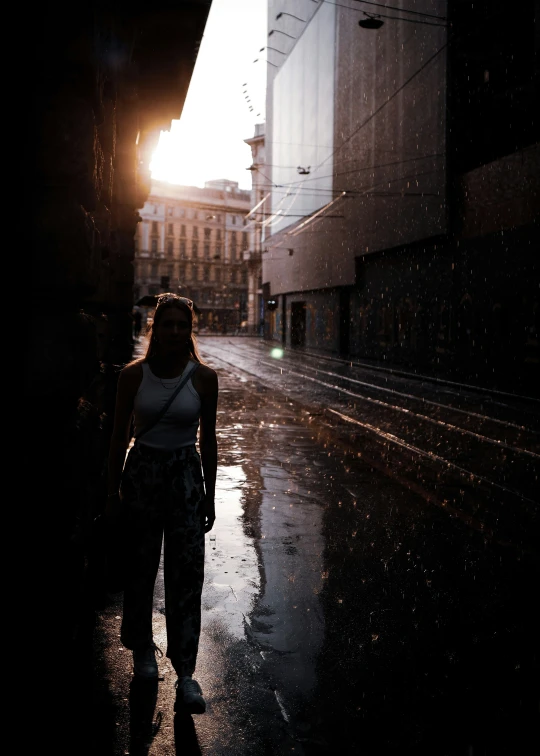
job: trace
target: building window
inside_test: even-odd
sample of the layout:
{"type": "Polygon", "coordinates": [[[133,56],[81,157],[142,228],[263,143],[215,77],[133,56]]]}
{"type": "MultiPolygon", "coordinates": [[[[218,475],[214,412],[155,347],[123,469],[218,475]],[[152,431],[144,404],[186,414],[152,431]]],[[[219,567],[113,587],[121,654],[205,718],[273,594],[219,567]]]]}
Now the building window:
{"type": "Polygon", "coordinates": [[[186,216],[186,212],[184,208],[179,208],[178,211],[178,216],[182,218],[183,218],[186,216]]]}
{"type": "Polygon", "coordinates": [[[152,239],[151,242],[151,252],[153,253],[157,253],[158,249],[158,244],[157,239],[152,239]]]}
{"type": "Polygon", "coordinates": [[[193,241],[192,244],[192,257],[195,258],[198,256],[198,243],[197,241],[193,241]]]}
{"type": "Polygon", "coordinates": [[[186,244],[185,240],[182,239],[180,242],[180,254],[181,258],[185,258],[186,256],[186,244]]]}
{"type": "Polygon", "coordinates": [[[215,255],[216,259],[217,259],[221,258],[222,248],[220,244],[217,244],[216,246],[216,250],[215,255]]]}
{"type": "Polygon", "coordinates": [[[236,223],[236,215],[232,215],[231,220],[232,220],[232,224],[235,225],[236,223]]]}
{"type": "Polygon", "coordinates": [[[221,280],[221,270],[218,266],[215,270],[215,280],[216,282],[220,282],[221,280]]]}
{"type": "Polygon", "coordinates": [[[157,234],[158,232],[158,226],[157,221],[152,221],[151,233],[153,234],[157,234]]]}
{"type": "Polygon", "coordinates": [[[156,206],[155,204],[153,210],[154,214],[157,214],[158,208],[157,204],[156,206]]]}
{"type": "Polygon", "coordinates": [[[174,233],[173,225],[174,224],[170,223],[168,225],[168,235],[173,235],[174,233]]]}
{"type": "Polygon", "coordinates": [[[173,255],[173,243],[172,241],[168,241],[167,246],[167,255],[170,257],[174,256],[173,255]]]}
{"type": "Polygon", "coordinates": [[[192,232],[193,238],[198,238],[198,228],[197,226],[193,226],[193,230],[192,232]]]}
{"type": "Polygon", "coordinates": [[[167,211],[168,216],[173,216],[173,208],[168,206],[167,211]]]}
{"type": "Polygon", "coordinates": [[[231,272],[231,283],[236,283],[237,281],[237,271],[236,269],[232,269],[231,272]]]}
{"type": "Polygon", "coordinates": [[[173,279],[174,275],[174,264],[169,264],[167,267],[167,268],[169,279],[173,279]]]}
{"type": "Polygon", "coordinates": [[[150,273],[151,277],[156,277],[158,274],[158,267],[157,263],[152,263],[150,273]]]}
{"type": "Polygon", "coordinates": [[[209,267],[207,266],[205,266],[203,270],[203,277],[205,283],[209,282],[209,267]]]}
{"type": "Polygon", "coordinates": [[[193,265],[192,268],[192,279],[193,281],[197,281],[198,280],[199,270],[197,265],[193,265]]]}
{"type": "Polygon", "coordinates": [[[181,230],[180,235],[183,237],[187,236],[186,235],[186,227],[183,223],[181,226],[181,230]]]}
{"type": "Polygon", "coordinates": [[[205,260],[209,260],[210,258],[210,245],[209,243],[205,243],[204,246],[204,258],[205,260]]]}
{"type": "Polygon", "coordinates": [[[247,283],[247,271],[246,269],[242,269],[241,272],[241,283],[244,285],[248,284],[247,283]]]}
{"type": "Polygon", "coordinates": [[[204,237],[209,240],[211,237],[211,229],[209,228],[205,228],[204,231],[204,237]]]}
{"type": "Polygon", "coordinates": [[[242,232],[242,249],[244,250],[248,249],[248,235],[246,232],[242,232]]]}
{"type": "Polygon", "coordinates": [[[219,241],[220,241],[222,237],[221,236],[221,229],[217,229],[216,232],[216,240],[219,241]]]}
{"type": "Polygon", "coordinates": [[[198,219],[198,212],[197,210],[193,210],[193,219],[198,219]]]}

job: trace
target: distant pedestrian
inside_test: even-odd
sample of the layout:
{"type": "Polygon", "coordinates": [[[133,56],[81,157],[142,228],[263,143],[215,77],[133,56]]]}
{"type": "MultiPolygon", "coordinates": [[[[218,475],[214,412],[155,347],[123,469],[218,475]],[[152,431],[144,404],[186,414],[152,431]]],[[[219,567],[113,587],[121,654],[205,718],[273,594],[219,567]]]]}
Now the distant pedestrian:
{"type": "Polygon", "coordinates": [[[142,315],[140,309],[135,309],[133,312],[133,329],[134,336],[137,340],[140,336],[142,325],[142,315]]]}
{"type": "Polygon", "coordinates": [[[121,639],[124,646],[133,651],[134,675],[156,679],[158,675],[157,654],[164,655],[154,643],[152,625],[153,595],[164,537],[165,612],[167,635],[167,656],[178,676],[175,710],[179,707],[194,713],[204,713],[206,706],[200,686],[193,678],[198,650],[201,619],[201,595],[204,577],[205,534],[212,529],[215,518],[215,486],[217,466],[216,418],[218,395],[217,373],[201,361],[193,332],[193,302],[173,294],[162,294],[158,299],[145,356],[126,365],[119,375],[114,425],[108,464],[108,516],[124,524],[126,562],[121,639]],[[129,445],[133,417],[135,442],[125,457],[129,445]],[[170,397],[175,393],[175,398],[163,413],[170,397]],[[198,429],[200,455],[196,447],[198,429]]]}

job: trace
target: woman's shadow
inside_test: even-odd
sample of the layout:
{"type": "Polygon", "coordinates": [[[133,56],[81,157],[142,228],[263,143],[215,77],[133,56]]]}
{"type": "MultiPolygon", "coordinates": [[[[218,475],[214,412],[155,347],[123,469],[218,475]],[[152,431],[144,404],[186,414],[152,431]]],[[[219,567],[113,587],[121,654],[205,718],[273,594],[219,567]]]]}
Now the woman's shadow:
{"type": "MultiPolygon", "coordinates": [[[[155,714],[158,692],[158,679],[148,680],[134,677],[130,684],[130,756],[148,756],[151,745],[161,726],[162,718],[162,712],[155,714]]],[[[192,716],[188,713],[181,711],[175,714],[174,723],[174,729],[176,752],[179,756],[202,756],[192,716]]]]}

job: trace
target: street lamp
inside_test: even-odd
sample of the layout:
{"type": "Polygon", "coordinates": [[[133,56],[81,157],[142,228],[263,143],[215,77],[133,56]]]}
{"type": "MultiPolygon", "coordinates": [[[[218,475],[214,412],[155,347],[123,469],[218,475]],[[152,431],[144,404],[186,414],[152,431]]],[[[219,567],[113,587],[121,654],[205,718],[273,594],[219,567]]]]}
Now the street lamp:
{"type": "Polygon", "coordinates": [[[280,30],[276,29],[272,29],[268,34],[268,36],[271,36],[274,32],[280,33],[292,39],[296,40],[297,38],[280,30]]]}
{"type": "MultiPolygon", "coordinates": [[[[271,65],[275,67],[280,67],[277,65],[272,63],[266,59],[266,62],[271,65]]],[[[254,60],[253,63],[257,62],[261,59],[259,59],[258,58],[254,60]]]]}
{"type": "Polygon", "coordinates": [[[366,18],[359,21],[358,23],[360,27],[368,29],[377,29],[381,28],[384,23],[379,16],[369,14],[364,11],[366,18]]]}
{"type": "Polygon", "coordinates": [[[276,20],[278,20],[284,15],[289,16],[302,22],[305,23],[305,20],[298,17],[290,13],[286,12],[281,12],[276,15],[276,20]]]}
{"type": "Polygon", "coordinates": [[[286,53],[275,48],[270,46],[267,46],[260,49],[259,52],[263,52],[266,48],[267,49],[273,50],[283,55],[286,55],[286,53]]]}

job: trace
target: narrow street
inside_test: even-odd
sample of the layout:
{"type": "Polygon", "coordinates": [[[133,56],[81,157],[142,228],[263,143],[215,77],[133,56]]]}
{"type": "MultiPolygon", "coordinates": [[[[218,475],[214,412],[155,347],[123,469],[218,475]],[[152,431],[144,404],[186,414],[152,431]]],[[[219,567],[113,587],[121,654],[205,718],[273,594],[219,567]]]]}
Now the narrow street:
{"type": "MultiPolygon", "coordinates": [[[[103,756],[127,754],[235,756],[424,754],[428,756],[510,756],[533,753],[538,750],[538,625],[536,616],[538,578],[538,490],[540,405],[537,400],[479,391],[297,352],[284,354],[257,338],[200,336],[200,351],[219,376],[217,520],[206,541],[206,579],[203,594],[202,633],[196,674],[207,699],[207,713],[192,718],[174,714],[175,675],[167,658],[159,659],[160,678],[157,684],[133,680],[131,653],[120,644],[121,594],[110,595],[98,612],[93,635],[93,701],[82,715],[81,752],[103,756]]],[[[161,569],[155,594],[154,635],[157,645],[165,649],[164,594],[161,569]]]]}

